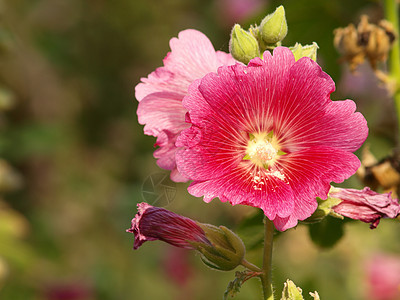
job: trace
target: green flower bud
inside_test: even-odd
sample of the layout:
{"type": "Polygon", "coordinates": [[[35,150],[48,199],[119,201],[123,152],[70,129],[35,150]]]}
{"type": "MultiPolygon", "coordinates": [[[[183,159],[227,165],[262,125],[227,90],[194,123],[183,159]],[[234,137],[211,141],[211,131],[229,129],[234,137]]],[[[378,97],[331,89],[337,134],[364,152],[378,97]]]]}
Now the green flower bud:
{"type": "Polygon", "coordinates": [[[267,15],[262,21],[259,28],[260,35],[262,40],[267,44],[275,44],[278,42],[282,41],[285,37],[287,33],[288,29],[286,20],[284,7],[281,5],[276,9],[274,13],[267,15]]]}
{"type": "Polygon", "coordinates": [[[307,45],[303,46],[299,43],[296,43],[295,46],[289,48],[292,52],[294,54],[295,58],[296,61],[303,57],[308,57],[315,61],[316,61],[317,52],[318,46],[314,41],[312,45],[307,45]]]}
{"type": "Polygon", "coordinates": [[[223,226],[218,227],[208,224],[197,223],[204,230],[206,238],[212,243],[210,244],[199,242],[190,242],[202,255],[203,262],[208,266],[215,269],[226,271],[232,270],[241,264],[245,253],[245,247],[241,239],[229,229],[223,226]]]}
{"type": "Polygon", "coordinates": [[[232,29],[229,47],[230,52],[233,57],[237,60],[246,64],[248,64],[250,60],[256,57],[260,57],[260,52],[258,43],[256,38],[249,32],[242,29],[240,25],[236,24],[232,29]]]}

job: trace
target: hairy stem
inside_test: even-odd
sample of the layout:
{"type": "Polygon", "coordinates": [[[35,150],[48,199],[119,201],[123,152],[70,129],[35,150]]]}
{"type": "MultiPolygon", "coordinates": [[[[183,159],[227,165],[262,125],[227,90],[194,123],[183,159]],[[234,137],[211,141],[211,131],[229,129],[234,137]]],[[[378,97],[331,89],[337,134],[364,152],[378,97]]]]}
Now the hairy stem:
{"type": "Polygon", "coordinates": [[[264,219],[265,232],[264,235],[264,246],[262,274],[260,276],[262,284],[263,290],[264,300],[274,300],[273,293],[271,276],[272,258],[273,236],[274,230],[274,226],[272,220],[271,222],[266,216],[264,219]]]}

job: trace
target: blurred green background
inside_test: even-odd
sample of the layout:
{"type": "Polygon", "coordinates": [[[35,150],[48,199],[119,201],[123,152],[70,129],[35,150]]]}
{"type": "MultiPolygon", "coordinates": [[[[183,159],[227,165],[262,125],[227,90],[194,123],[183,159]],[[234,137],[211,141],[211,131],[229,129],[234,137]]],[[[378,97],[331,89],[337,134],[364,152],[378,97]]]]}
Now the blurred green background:
{"type": "MultiPolygon", "coordinates": [[[[333,30],[359,20],[360,13],[368,13],[373,21],[382,18],[382,7],[379,1],[355,0],[310,1],[302,0],[271,1],[253,0],[85,0],[0,0],[0,158],[0,299],[11,300],[37,299],[41,300],[196,299],[221,299],[228,282],[234,278],[234,272],[216,272],[205,267],[194,253],[173,248],[160,242],[147,243],[133,252],[133,235],[125,232],[136,212],[136,204],[149,199],[145,192],[149,177],[163,175],[152,155],[155,139],[144,135],[136,116],[137,102],[134,97],[134,86],[162,63],[163,58],[169,50],[168,41],[182,30],[188,28],[200,30],[208,36],[217,50],[228,51],[230,27],[236,22],[246,26],[258,22],[280,4],[285,6],[289,29],[284,45],[319,43],[319,63],[337,82],[337,91],[332,95],[333,99],[353,98],[369,122],[371,149],[378,158],[388,155],[394,145],[395,125],[391,100],[375,79],[367,65],[362,66],[357,76],[350,75],[345,66],[338,65],[338,55],[333,46],[333,30]]],[[[318,289],[322,299],[369,299],[364,264],[374,252],[400,253],[399,223],[384,220],[376,230],[370,231],[367,224],[347,222],[343,228],[344,236],[332,249],[324,249],[312,243],[305,224],[277,237],[274,254],[274,280],[279,294],[285,280],[290,278],[307,293],[318,289]]],[[[204,222],[236,229],[245,217],[254,213],[255,209],[247,207],[233,207],[215,200],[208,205],[186,193],[187,184],[169,184],[174,192],[171,203],[162,203],[170,210],[204,222]]],[[[235,299],[261,299],[259,283],[252,278],[235,299]]],[[[260,248],[249,251],[249,260],[260,264],[260,248]]],[[[357,179],[350,179],[344,186],[361,187],[357,179]]],[[[262,228],[256,227],[251,237],[257,236],[262,228]]]]}

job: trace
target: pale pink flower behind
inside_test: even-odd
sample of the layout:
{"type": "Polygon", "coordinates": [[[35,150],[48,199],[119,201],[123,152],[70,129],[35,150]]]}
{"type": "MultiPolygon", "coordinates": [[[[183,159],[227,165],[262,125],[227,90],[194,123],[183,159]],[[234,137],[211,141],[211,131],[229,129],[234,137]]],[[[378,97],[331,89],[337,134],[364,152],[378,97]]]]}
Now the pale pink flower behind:
{"type": "Polygon", "coordinates": [[[157,164],[164,169],[171,170],[171,179],[178,182],[183,182],[189,179],[181,174],[176,170],[175,155],[176,150],[175,143],[176,139],[180,132],[189,126],[185,122],[185,117],[186,109],[182,106],[181,101],[186,94],[189,86],[194,80],[202,77],[208,73],[212,72],[216,72],[219,66],[232,64],[235,62],[231,55],[220,51],[215,51],[209,39],[199,31],[189,29],[180,32],[178,38],[174,38],[170,40],[171,52],[167,54],[164,60],[164,66],[157,69],[146,78],[142,78],[140,83],[135,87],[135,95],[139,103],[137,112],[140,124],[145,125],[144,130],[145,134],[157,137],[157,141],[155,145],[159,147],[154,153],[154,157],[158,159],[157,164]]]}
{"type": "Polygon", "coordinates": [[[177,141],[177,146],[185,147],[176,154],[178,169],[181,173],[193,180],[188,191],[195,196],[204,196],[204,201],[208,202],[217,197],[234,205],[243,204],[261,208],[269,219],[273,221],[278,230],[283,230],[295,226],[299,220],[304,220],[314,212],[317,206],[316,197],[326,199],[332,181],[341,182],[354,174],[360,165],[358,158],[352,153],[359,148],[366,138],[368,133],[366,121],[360,113],[355,113],[355,104],[352,100],[340,101],[330,101],[330,94],[335,90],[334,82],[315,62],[308,58],[302,58],[296,62],[292,53],[288,48],[278,47],[273,51],[273,56],[268,52],[264,52],[264,60],[255,57],[247,66],[238,64],[219,68],[218,74],[210,73],[190,86],[188,95],[183,99],[183,104],[188,110],[187,120],[191,123],[191,127],[183,131],[177,141]]]}
{"type": "Polygon", "coordinates": [[[39,299],[48,300],[80,300],[95,299],[95,295],[96,293],[94,289],[87,283],[80,281],[75,282],[54,282],[49,285],[44,287],[43,296],[39,299]]]}
{"type": "MultiPolygon", "coordinates": [[[[180,291],[186,294],[184,287],[186,287],[189,279],[193,274],[193,270],[189,258],[189,252],[182,248],[170,247],[166,252],[162,260],[162,266],[164,270],[166,277],[176,284],[176,286],[180,288],[180,291]]],[[[188,299],[188,297],[181,297],[181,299],[188,299]]]]}
{"type": "Polygon", "coordinates": [[[375,254],[366,264],[366,271],[368,288],[367,293],[367,299],[374,300],[400,300],[400,256],[391,255],[385,254],[375,254]]]}
{"type": "Polygon", "coordinates": [[[334,188],[329,192],[330,197],[341,199],[340,203],[332,208],[333,211],[339,214],[349,218],[362,221],[366,223],[370,223],[370,228],[373,229],[377,227],[381,218],[396,218],[400,213],[400,205],[397,199],[392,199],[390,193],[382,194],[373,191],[366,186],[363,190],[334,188]]]}
{"type": "Polygon", "coordinates": [[[217,0],[216,4],[219,11],[224,11],[219,20],[224,22],[230,26],[235,23],[241,23],[247,20],[247,19],[256,15],[261,11],[265,10],[267,3],[265,0],[217,0]]]}

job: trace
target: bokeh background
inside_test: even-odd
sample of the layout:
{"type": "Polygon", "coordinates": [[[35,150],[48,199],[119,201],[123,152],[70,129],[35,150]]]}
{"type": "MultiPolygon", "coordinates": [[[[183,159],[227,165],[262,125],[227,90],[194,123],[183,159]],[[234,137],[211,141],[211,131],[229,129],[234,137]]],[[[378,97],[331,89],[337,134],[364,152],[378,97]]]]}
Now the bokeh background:
{"type": "MultiPolygon", "coordinates": [[[[125,232],[136,212],[136,203],[147,201],[200,221],[237,229],[246,217],[255,213],[257,209],[241,206],[233,207],[215,200],[208,205],[186,193],[187,184],[173,184],[158,167],[152,155],[155,139],[144,135],[136,116],[137,102],[134,97],[134,86],[162,63],[163,58],[169,50],[168,41],[183,29],[192,28],[202,31],[208,36],[217,50],[228,51],[230,29],[235,22],[247,26],[258,22],[280,4],[285,6],[289,29],[284,45],[319,43],[318,61],[338,85],[332,99],[353,98],[369,122],[370,132],[368,144],[378,159],[390,154],[395,144],[395,118],[392,101],[374,77],[368,65],[362,65],[356,77],[350,74],[346,67],[338,63],[339,56],[333,46],[333,29],[358,22],[360,14],[367,13],[373,22],[383,16],[382,3],[378,1],[356,0],[309,1],[303,0],[270,1],[254,0],[0,0],[0,299],[11,300],[36,299],[40,300],[221,299],[228,282],[234,278],[234,272],[216,272],[203,265],[197,255],[158,242],[146,243],[138,251],[132,251],[133,235],[125,232]]],[[[350,222],[328,225],[327,238],[344,233],[342,238],[330,249],[312,242],[307,225],[302,225],[276,237],[274,256],[274,279],[278,295],[287,277],[303,288],[307,300],[308,292],[318,290],[322,299],[374,299],[368,279],[368,271],[377,254],[400,259],[400,222],[383,220],[377,229],[371,231],[366,223],[350,222]]],[[[263,230],[259,225],[240,231],[246,243],[255,245],[249,252],[249,260],[260,264],[260,247],[253,243],[263,230]]],[[[259,283],[254,278],[245,285],[235,299],[261,299],[259,283]]],[[[352,178],[341,186],[362,187],[357,178],[352,178]]]]}

